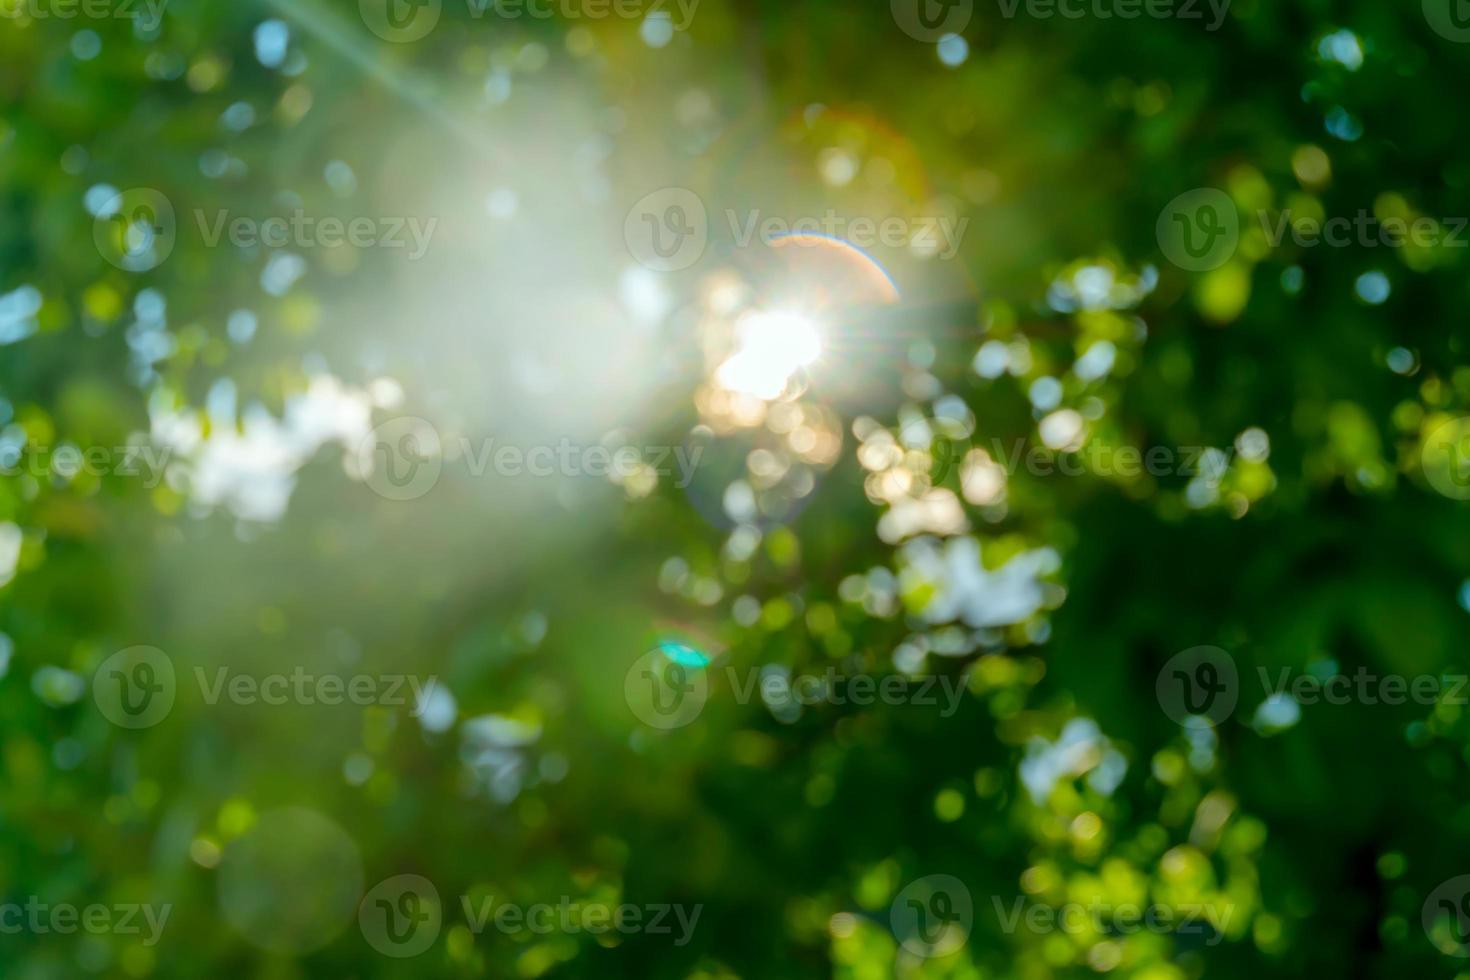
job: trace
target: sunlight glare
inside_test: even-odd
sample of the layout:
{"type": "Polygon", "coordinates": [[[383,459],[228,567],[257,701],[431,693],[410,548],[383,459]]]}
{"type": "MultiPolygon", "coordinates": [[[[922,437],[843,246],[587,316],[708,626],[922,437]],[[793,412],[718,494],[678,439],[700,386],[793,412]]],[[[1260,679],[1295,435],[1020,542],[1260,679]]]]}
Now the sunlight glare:
{"type": "Polygon", "coordinates": [[[716,380],[725,389],[769,400],[779,398],[797,371],[814,363],[823,352],[819,326],[810,318],[800,313],[784,310],[758,310],[744,314],[736,324],[737,349],[716,371],[716,380]]]}

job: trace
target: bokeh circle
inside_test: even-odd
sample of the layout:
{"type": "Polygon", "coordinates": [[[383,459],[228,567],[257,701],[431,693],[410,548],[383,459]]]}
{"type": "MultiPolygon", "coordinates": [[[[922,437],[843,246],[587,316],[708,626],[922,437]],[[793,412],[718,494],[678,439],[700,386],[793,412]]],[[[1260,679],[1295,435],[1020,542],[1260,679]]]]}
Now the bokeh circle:
{"type": "Polygon", "coordinates": [[[364,883],[363,865],[357,845],[342,828],[316,810],[295,806],[265,812],[244,835],[230,843],[223,852],[218,874],[218,898],[223,917],[251,943],[268,951],[290,955],[305,954],[327,945],[347,927],[356,911],[364,883]]]}

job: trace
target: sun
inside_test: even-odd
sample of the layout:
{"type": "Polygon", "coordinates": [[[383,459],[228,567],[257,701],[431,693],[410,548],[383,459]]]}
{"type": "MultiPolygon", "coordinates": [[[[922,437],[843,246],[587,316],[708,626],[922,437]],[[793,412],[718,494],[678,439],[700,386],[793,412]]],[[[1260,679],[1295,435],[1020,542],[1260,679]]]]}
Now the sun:
{"type": "Polygon", "coordinates": [[[725,389],[769,400],[780,397],[798,371],[811,366],[820,358],[823,348],[821,327],[816,320],[801,312],[782,309],[769,310],[757,309],[746,312],[736,322],[734,331],[736,350],[716,369],[715,380],[725,389]]]}

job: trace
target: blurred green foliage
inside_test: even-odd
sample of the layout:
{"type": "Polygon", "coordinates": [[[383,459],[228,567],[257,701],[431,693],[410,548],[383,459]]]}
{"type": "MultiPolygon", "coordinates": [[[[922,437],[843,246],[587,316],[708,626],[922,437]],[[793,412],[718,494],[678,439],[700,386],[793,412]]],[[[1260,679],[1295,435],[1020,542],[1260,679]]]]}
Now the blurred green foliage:
{"type": "MultiPolygon", "coordinates": [[[[1180,18],[1042,18],[976,3],[959,65],[901,31],[884,5],[705,0],[668,42],[642,18],[500,16],[447,1],[436,29],[410,44],[375,37],[354,3],[171,1],[151,30],[134,17],[56,17],[56,2],[0,0],[0,447],[31,461],[0,480],[0,902],[170,905],[158,944],[122,934],[0,934],[0,976],[745,977],[1457,977],[1467,968],[1425,932],[1420,913],[1437,885],[1470,870],[1467,719],[1456,703],[1308,705],[1282,726],[1261,723],[1261,672],[1465,673],[1463,585],[1470,577],[1470,516],[1426,476],[1425,440],[1470,403],[1465,252],[1452,247],[1313,247],[1269,240],[1267,215],[1435,218],[1470,214],[1470,142],[1457,101],[1470,59],[1412,3],[1236,0],[1218,32],[1180,18]],[[625,216],[635,200],[665,185],[693,188],[712,213],[964,215],[971,224],[953,261],[880,248],[910,317],[800,399],[844,441],[790,517],[744,530],[720,523],[724,485],[521,481],[449,472],[424,500],[391,502],[369,493],[335,433],[301,435],[272,520],[204,488],[203,448],[260,415],[287,420],[323,377],[357,394],[394,379],[370,410],[423,415],[452,432],[521,444],[622,431],[646,445],[683,446],[706,417],[701,278],[742,262],[721,229],[700,267],[660,279],[656,316],[630,315],[625,216]],[[1042,445],[1036,381],[1053,379],[1096,450],[1215,447],[1218,479],[1087,464],[1079,477],[1010,468],[1002,496],[966,490],[927,440],[901,463],[963,504],[967,527],[906,543],[877,529],[892,508],[860,452],[962,400],[964,449],[1042,445]],[[814,705],[794,713],[739,699],[712,666],[709,702],[694,724],[663,733],[642,724],[623,693],[636,658],[673,636],[738,669],[943,676],[967,692],[951,717],[917,705],[814,705]],[[382,956],[332,903],[351,882],[325,829],[259,856],[258,827],[296,806],[326,818],[352,841],[365,889],[398,874],[426,876],[443,899],[443,932],[416,958],[382,956]],[[194,678],[220,668],[255,675],[295,671],[435,676],[452,695],[452,724],[426,726],[406,707],[206,703],[194,678]],[[472,932],[460,900],[679,903],[704,909],[687,944],[654,933],[472,932]],[[353,246],[283,250],[208,242],[214,218],[299,211],[438,222],[426,257],[353,246]],[[179,673],[179,700],[164,723],[134,732],[108,723],[91,692],[99,663],[135,644],[163,649],[179,673]],[[1172,655],[1203,644],[1227,649],[1240,670],[1240,706],[1219,728],[1190,733],[1160,709],[1155,680],[1172,655]],[[1187,273],[1162,256],[1156,219],[1172,198],[1199,186],[1224,189],[1242,215],[1239,249],[1219,269],[1187,273]],[[977,540],[986,573],[1035,559],[1037,600],[1016,617],[963,629],[929,616],[964,560],[937,539],[977,540]],[[951,956],[903,954],[889,908],[910,881],[955,875],[973,897],[973,931],[951,956]],[[1005,928],[1019,899],[1031,906],[1101,903],[1225,909],[1202,932],[1005,928]],[[119,268],[107,198],[148,187],[175,209],[173,252],[153,269],[119,268]],[[65,468],[58,447],[173,446],[169,480],[65,468]],[[311,933],[283,950],[240,928],[221,880],[231,864],[279,887],[251,914],[311,933]],[[923,314],[923,302],[979,299],[962,322],[923,314]],[[1076,370],[1104,342],[1109,369],[1076,370]],[[985,344],[1002,368],[976,372],[985,344]]],[[[743,468],[756,433],[716,426],[697,435],[743,468]]]]}

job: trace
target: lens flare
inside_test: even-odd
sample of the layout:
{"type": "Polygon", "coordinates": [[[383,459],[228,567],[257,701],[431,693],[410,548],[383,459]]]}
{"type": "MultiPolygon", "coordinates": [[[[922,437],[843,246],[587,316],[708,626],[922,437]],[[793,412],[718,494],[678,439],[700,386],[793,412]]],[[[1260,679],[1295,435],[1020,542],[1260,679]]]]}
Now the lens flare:
{"type": "Polygon", "coordinates": [[[900,299],[900,292],[883,266],[865,250],[843,239],[828,235],[805,233],[795,233],[774,238],[770,243],[769,255],[774,259],[779,271],[770,287],[779,294],[789,290],[800,294],[809,309],[837,308],[894,303],[900,299]]]}
{"type": "Polygon", "coordinates": [[[702,652],[684,643],[672,640],[665,640],[658,644],[659,651],[671,662],[688,668],[703,669],[711,664],[711,658],[702,652]]]}
{"type": "Polygon", "coordinates": [[[735,325],[736,351],[716,370],[715,379],[724,389],[768,400],[780,398],[796,372],[815,363],[822,353],[822,339],[818,323],[802,313],[786,310],[754,310],[742,315],[735,325]]]}

